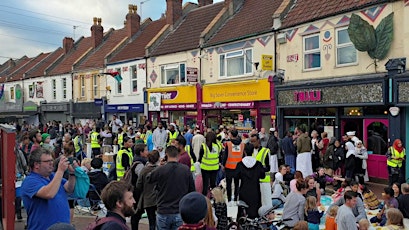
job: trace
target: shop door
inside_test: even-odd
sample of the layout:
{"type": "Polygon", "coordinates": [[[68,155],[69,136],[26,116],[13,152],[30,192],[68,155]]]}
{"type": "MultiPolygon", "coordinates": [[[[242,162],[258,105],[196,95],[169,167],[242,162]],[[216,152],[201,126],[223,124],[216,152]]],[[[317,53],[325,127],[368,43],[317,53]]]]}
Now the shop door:
{"type": "Polygon", "coordinates": [[[386,158],[385,154],[387,150],[388,132],[388,119],[364,119],[363,123],[364,127],[364,131],[363,135],[364,143],[368,150],[368,158],[367,162],[368,176],[376,178],[387,179],[388,177],[387,166],[386,162],[387,158],[386,158]]]}
{"type": "Polygon", "coordinates": [[[197,120],[196,121],[196,116],[185,116],[184,119],[184,125],[185,125],[192,129],[196,126],[197,120]]]}

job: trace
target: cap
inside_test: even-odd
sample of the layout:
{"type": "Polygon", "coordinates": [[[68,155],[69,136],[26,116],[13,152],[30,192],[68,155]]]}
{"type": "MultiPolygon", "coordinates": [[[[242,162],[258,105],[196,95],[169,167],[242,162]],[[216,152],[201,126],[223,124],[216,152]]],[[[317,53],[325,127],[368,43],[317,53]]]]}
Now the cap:
{"type": "Polygon", "coordinates": [[[187,224],[195,224],[204,219],[207,213],[207,205],[206,198],[200,193],[196,192],[192,192],[187,194],[180,200],[179,205],[179,211],[183,221],[187,224]]]}
{"type": "Polygon", "coordinates": [[[355,136],[355,131],[350,131],[345,134],[348,136],[355,136]]]}
{"type": "Polygon", "coordinates": [[[274,132],[275,130],[275,128],[270,128],[269,130],[270,132],[274,132]]]}
{"type": "Polygon", "coordinates": [[[40,136],[42,136],[42,142],[44,142],[50,135],[51,134],[45,133],[44,133],[40,136]]]}

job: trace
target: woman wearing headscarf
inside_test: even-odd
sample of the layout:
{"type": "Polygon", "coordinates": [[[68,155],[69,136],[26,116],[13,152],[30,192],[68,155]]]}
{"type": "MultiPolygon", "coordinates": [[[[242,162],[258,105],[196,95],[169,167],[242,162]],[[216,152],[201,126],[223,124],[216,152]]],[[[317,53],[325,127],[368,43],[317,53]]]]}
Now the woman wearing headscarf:
{"type": "Polygon", "coordinates": [[[355,151],[355,155],[356,159],[355,164],[356,162],[355,169],[355,173],[358,178],[360,184],[364,184],[364,177],[366,173],[367,166],[367,162],[368,156],[367,150],[360,139],[354,144],[356,144],[355,151]]]}
{"type": "Polygon", "coordinates": [[[396,139],[393,143],[393,145],[388,149],[387,158],[387,163],[389,178],[389,183],[390,187],[393,183],[397,182],[402,183],[404,182],[404,163],[406,155],[405,153],[405,149],[402,144],[402,142],[400,139],[396,139]]]}

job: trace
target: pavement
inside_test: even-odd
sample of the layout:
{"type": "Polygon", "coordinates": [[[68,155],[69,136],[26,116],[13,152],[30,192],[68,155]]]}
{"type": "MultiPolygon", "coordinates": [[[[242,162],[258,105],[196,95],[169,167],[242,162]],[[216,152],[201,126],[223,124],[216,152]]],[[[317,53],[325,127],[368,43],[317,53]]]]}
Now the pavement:
{"type": "MultiPolygon", "coordinates": [[[[76,208],[72,224],[74,225],[77,230],[83,230],[99,216],[104,216],[105,212],[101,212],[95,213],[83,208],[84,209],[76,208]]],[[[368,187],[377,195],[378,199],[381,199],[383,190],[387,186],[386,184],[378,183],[367,182],[368,187]]],[[[15,221],[15,230],[23,230],[26,220],[26,213],[24,209],[22,210],[23,220],[21,221],[15,221]]],[[[139,229],[144,230],[148,230],[149,228],[148,221],[147,217],[140,220],[139,229]]],[[[228,216],[235,216],[237,211],[237,207],[228,207],[228,216]]],[[[130,223],[130,219],[128,217],[127,222],[127,226],[131,227],[130,223]]]]}

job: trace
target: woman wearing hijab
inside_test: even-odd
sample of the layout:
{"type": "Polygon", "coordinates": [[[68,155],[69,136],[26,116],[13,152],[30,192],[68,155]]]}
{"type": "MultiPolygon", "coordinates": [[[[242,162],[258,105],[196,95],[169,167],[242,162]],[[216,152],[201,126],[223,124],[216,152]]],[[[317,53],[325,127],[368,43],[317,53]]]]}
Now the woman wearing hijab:
{"type": "Polygon", "coordinates": [[[356,163],[355,168],[355,173],[358,177],[359,181],[359,184],[364,184],[364,177],[366,173],[367,166],[367,162],[368,156],[367,150],[360,139],[356,142],[355,153],[356,160],[355,163],[356,163]]]}
{"type": "Polygon", "coordinates": [[[406,156],[405,152],[405,148],[403,147],[402,142],[400,139],[396,139],[393,144],[388,150],[387,157],[387,163],[389,178],[389,183],[390,187],[393,183],[397,182],[401,183],[405,182],[404,179],[404,166],[403,162],[404,162],[406,156]]]}

